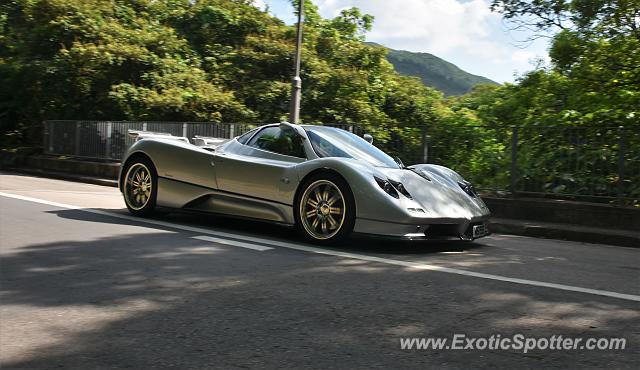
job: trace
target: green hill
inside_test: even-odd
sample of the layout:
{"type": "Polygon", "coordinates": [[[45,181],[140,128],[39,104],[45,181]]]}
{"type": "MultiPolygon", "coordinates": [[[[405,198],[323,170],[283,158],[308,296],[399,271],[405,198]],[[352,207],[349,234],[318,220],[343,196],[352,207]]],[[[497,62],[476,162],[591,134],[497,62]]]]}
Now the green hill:
{"type": "MultiPolygon", "coordinates": [[[[425,85],[435,88],[442,91],[447,95],[461,95],[470,91],[474,85],[484,83],[498,85],[496,82],[484,77],[471,74],[461,69],[455,65],[431,54],[427,53],[418,53],[387,48],[388,52],[387,58],[394,66],[397,72],[404,75],[419,77],[425,85]]],[[[381,45],[373,43],[368,43],[372,45],[385,47],[381,45]]]]}

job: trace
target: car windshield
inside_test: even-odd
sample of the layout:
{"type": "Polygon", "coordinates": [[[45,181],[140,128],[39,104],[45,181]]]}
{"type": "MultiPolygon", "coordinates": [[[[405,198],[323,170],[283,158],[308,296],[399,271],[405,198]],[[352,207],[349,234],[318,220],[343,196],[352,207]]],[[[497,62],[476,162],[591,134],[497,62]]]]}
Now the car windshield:
{"type": "Polygon", "coordinates": [[[339,157],[352,158],[365,161],[375,166],[379,167],[400,168],[394,159],[382,151],[358,136],[344,130],[330,127],[316,126],[305,127],[308,136],[313,148],[319,157],[339,157]]]}

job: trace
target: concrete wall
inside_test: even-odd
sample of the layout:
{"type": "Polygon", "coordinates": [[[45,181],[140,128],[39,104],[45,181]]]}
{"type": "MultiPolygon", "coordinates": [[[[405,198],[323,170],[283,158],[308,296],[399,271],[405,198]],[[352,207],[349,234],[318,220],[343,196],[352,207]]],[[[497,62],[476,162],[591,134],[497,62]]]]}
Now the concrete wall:
{"type": "Polygon", "coordinates": [[[489,197],[483,199],[492,212],[493,216],[499,218],[514,219],[566,224],[636,231],[640,230],[640,209],[635,208],[562,200],[515,198],[495,198],[489,197]]]}
{"type": "Polygon", "coordinates": [[[120,166],[120,163],[114,162],[97,162],[66,158],[47,156],[2,156],[2,168],[27,169],[32,169],[44,171],[67,173],[82,176],[88,176],[106,179],[117,179],[120,166]]]}

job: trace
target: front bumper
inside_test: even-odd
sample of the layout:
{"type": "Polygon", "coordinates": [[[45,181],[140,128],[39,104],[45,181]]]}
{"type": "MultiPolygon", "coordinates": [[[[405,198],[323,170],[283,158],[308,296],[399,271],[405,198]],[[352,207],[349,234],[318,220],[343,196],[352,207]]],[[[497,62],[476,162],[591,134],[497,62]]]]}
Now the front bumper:
{"type": "Polygon", "coordinates": [[[466,240],[473,240],[490,235],[488,224],[489,216],[472,219],[423,219],[417,222],[408,224],[385,221],[357,218],[354,228],[354,233],[414,240],[447,240],[451,239],[466,240]]]}

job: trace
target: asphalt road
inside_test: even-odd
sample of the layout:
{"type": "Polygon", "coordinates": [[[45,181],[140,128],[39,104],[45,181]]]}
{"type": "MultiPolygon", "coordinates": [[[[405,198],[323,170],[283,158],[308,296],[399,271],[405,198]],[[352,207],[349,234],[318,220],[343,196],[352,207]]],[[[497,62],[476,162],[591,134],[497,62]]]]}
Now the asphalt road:
{"type": "Polygon", "coordinates": [[[346,369],[481,368],[568,368],[639,369],[640,356],[640,249],[501,235],[494,235],[472,243],[397,242],[388,240],[354,239],[333,249],[304,244],[291,229],[260,223],[197,215],[171,214],[150,220],[133,218],[125,211],[118,189],[4,173],[0,175],[0,368],[5,369],[139,369],[162,368],[191,369],[342,368],[346,369]],[[402,350],[400,338],[444,337],[450,340],[458,333],[470,338],[509,337],[520,333],[527,338],[626,338],[625,350],[573,350],[459,349],[402,350]]]}

